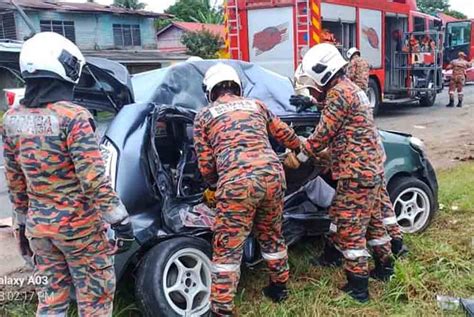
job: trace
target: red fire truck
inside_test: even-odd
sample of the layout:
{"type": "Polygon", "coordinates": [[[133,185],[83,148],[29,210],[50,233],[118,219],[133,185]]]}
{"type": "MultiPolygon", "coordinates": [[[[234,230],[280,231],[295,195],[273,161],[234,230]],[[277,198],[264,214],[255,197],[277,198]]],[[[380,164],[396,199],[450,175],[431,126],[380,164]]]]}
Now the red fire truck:
{"type": "Polygon", "coordinates": [[[470,20],[464,20],[449,22],[446,24],[445,51],[445,63],[457,58],[459,52],[463,52],[467,55],[469,60],[474,59],[474,32],[472,32],[474,25],[474,19],[470,20]]]}
{"type": "Polygon", "coordinates": [[[417,11],[416,0],[232,0],[227,0],[225,4],[226,27],[227,31],[226,44],[230,58],[253,62],[285,76],[292,77],[295,70],[308,48],[324,41],[333,40],[344,56],[348,49],[354,46],[359,48],[363,57],[369,61],[372,67],[368,94],[376,113],[382,103],[401,103],[418,101],[425,106],[433,106],[438,92],[442,91],[442,58],[443,36],[440,32],[443,23],[438,19],[417,11]]]}

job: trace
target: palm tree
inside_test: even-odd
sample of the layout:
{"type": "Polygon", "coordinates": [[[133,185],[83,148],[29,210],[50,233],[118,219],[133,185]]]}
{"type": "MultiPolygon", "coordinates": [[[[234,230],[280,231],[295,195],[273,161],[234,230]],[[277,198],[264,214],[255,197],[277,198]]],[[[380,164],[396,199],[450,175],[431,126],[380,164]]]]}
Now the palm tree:
{"type": "Polygon", "coordinates": [[[114,0],[114,1],[113,5],[119,7],[134,10],[140,10],[145,8],[146,6],[146,4],[141,2],[138,1],[140,0],[114,0]]]}

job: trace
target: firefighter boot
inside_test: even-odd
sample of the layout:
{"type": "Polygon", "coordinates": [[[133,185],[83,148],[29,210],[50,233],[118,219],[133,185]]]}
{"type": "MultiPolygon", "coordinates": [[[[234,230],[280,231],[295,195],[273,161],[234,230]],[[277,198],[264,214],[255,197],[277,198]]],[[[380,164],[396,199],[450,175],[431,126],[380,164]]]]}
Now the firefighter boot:
{"type": "Polygon", "coordinates": [[[211,317],[236,317],[237,315],[230,311],[228,311],[220,310],[216,312],[211,310],[208,316],[211,317]]]}
{"type": "Polygon", "coordinates": [[[263,294],[274,302],[277,303],[281,302],[287,299],[288,297],[288,291],[286,285],[286,283],[278,283],[270,282],[270,284],[262,290],[263,294]]]}
{"type": "Polygon", "coordinates": [[[323,252],[319,257],[315,257],[315,258],[311,260],[311,264],[315,266],[330,267],[337,267],[341,266],[343,261],[343,257],[340,251],[337,249],[335,247],[332,243],[326,243],[323,252]]]}
{"type": "Polygon", "coordinates": [[[390,278],[394,273],[394,262],[392,257],[390,257],[384,264],[379,258],[375,257],[374,258],[375,264],[375,268],[370,272],[370,276],[375,279],[382,281],[388,281],[390,278]]]}
{"type": "Polygon", "coordinates": [[[450,94],[449,99],[449,103],[445,106],[448,107],[454,107],[454,96],[450,94]]]}
{"type": "Polygon", "coordinates": [[[346,270],[347,283],[341,290],[343,291],[356,300],[362,303],[366,303],[369,299],[369,295],[368,288],[369,277],[367,276],[355,274],[346,270]]]}
{"type": "Polygon", "coordinates": [[[463,95],[458,95],[458,102],[457,107],[460,108],[463,106],[463,95]]]}
{"type": "Polygon", "coordinates": [[[391,246],[392,254],[397,258],[401,257],[407,254],[408,252],[408,248],[404,245],[403,240],[402,238],[396,238],[391,240],[391,246]]]}

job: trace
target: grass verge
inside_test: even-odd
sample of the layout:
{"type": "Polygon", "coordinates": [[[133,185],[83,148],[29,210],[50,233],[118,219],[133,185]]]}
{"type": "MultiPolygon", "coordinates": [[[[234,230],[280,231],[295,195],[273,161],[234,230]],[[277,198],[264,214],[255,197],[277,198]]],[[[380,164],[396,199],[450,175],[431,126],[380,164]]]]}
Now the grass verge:
{"type": "MultiPolygon", "coordinates": [[[[341,269],[319,269],[311,267],[309,261],[312,256],[320,252],[321,242],[317,239],[302,243],[290,250],[291,279],[290,283],[291,297],[283,304],[274,304],[262,298],[261,289],[267,282],[264,266],[260,266],[253,270],[244,270],[239,292],[236,299],[240,316],[276,316],[280,317],[309,316],[466,316],[460,311],[443,311],[438,308],[435,295],[445,295],[457,297],[468,297],[474,295],[474,193],[474,162],[461,164],[452,169],[438,172],[440,187],[440,203],[442,208],[429,228],[423,234],[406,236],[406,241],[410,250],[409,256],[397,262],[395,277],[387,284],[371,280],[370,287],[372,300],[366,305],[359,304],[343,295],[338,288],[345,280],[341,269]]],[[[116,297],[114,317],[139,316],[129,285],[121,289],[116,297]]],[[[34,303],[11,302],[0,308],[0,316],[34,316],[34,303]]],[[[77,316],[75,309],[71,309],[71,316],[77,316]]]]}

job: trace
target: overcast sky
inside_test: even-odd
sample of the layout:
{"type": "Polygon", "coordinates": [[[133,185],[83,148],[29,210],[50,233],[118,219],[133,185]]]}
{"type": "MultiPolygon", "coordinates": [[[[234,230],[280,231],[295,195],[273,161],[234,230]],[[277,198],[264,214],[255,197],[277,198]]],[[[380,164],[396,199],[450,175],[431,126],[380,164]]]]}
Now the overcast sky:
{"type": "MultiPolygon", "coordinates": [[[[451,8],[462,12],[466,14],[469,18],[474,18],[474,6],[470,0],[450,0],[451,8]]],[[[146,9],[153,11],[162,12],[172,4],[176,2],[176,0],[140,0],[148,5],[146,9]]],[[[110,0],[97,0],[98,3],[106,4],[110,4],[114,1],[110,0]]],[[[64,0],[62,1],[76,2],[80,1],[81,3],[86,1],[74,0],[64,0]]],[[[218,2],[222,2],[222,0],[212,0],[213,2],[217,1],[218,2]]]]}

